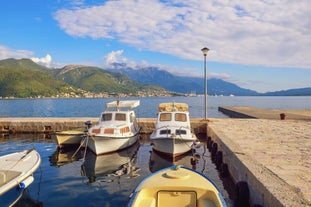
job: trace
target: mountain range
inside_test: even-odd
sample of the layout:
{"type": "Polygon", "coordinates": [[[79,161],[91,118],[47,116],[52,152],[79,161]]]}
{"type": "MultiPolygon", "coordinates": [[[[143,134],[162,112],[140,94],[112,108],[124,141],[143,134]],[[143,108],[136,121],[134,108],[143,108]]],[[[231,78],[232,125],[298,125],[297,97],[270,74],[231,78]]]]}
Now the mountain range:
{"type": "MultiPolygon", "coordinates": [[[[97,94],[101,94],[101,96],[118,95],[130,95],[134,96],[141,95],[163,95],[186,94],[194,93],[199,94],[204,94],[204,79],[202,78],[177,76],[156,67],[147,67],[139,69],[134,69],[124,66],[117,69],[105,70],[97,67],[78,65],[68,65],[62,68],[56,69],[52,69],[39,65],[28,59],[6,59],[0,61],[0,97],[16,97],[20,98],[37,97],[93,97],[97,94]]],[[[244,96],[267,95],[275,96],[280,95],[311,95],[311,87],[299,89],[295,89],[265,93],[259,93],[253,90],[242,88],[232,83],[219,79],[208,79],[208,95],[231,95],[244,96]]]]}
{"type": "MultiPolygon", "coordinates": [[[[190,77],[176,76],[164,70],[161,70],[155,67],[149,67],[136,70],[129,68],[125,68],[110,70],[113,71],[118,71],[123,74],[127,75],[127,76],[135,81],[146,84],[158,85],[168,90],[173,91],[179,93],[191,93],[204,94],[204,79],[196,77],[190,77]]],[[[242,88],[232,83],[219,79],[212,78],[214,79],[208,79],[207,84],[208,94],[213,95],[236,95],[247,96],[260,95],[255,91],[251,90],[242,88]]]]}
{"type": "Polygon", "coordinates": [[[108,96],[115,95],[119,96],[124,95],[138,95],[139,93],[156,94],[167,94],[166,90],[158,86],[155,86],[139,83],[132,80],[125,75],[118,72],[112,72],[101,69],[97,67],[93,67],[76,65],[69,65],[59,69],[52,69],[39,65],[28,59],[22,59],[18,60],[14,59],[6,59],[4,60],[0,60],[0,97],[15,97],[19,98],[38,97],[77,97],[96,96],[96,94],[101,94],[101,96],[108,96]]]}

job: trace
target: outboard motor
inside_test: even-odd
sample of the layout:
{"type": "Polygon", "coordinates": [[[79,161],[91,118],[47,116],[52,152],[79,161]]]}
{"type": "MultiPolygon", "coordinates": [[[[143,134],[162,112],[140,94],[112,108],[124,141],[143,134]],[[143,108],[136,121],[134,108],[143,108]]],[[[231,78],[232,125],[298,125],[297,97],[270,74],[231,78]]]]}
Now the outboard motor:
{"type": "Polygon", "coordinates": [[[92,125],[92,122],[90,121],[86,121],[85,124],[87,127],[88,130],[92,125]]]}

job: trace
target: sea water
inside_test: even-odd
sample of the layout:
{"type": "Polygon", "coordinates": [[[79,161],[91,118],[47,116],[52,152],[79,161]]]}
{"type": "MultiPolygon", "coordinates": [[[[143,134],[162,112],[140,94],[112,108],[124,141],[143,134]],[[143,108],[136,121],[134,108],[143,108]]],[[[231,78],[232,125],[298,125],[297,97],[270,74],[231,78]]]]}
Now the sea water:
{"type": "MultiPolygon", "coordinates": [[[[44,99],[0,99],[0,118],[3,117],[98,117],[101,111],[105,109],[105,104],[108,102],[117,100],[117,98],[84,98],[62,99],[51,99],[48,98],[44,99]]],[[[218,107],[223,106],[245,106],[269,109],[294,109],[311,110],[311,96],[236,96],[232,97],[228,96],[208,96],[207,107],[208,117],[213,118],[225,118],[225,115],[218,111],[218,107]]],[[[204,96],[190,97],[185,97],[180,96],[176,97],[139,97],[123,98],[119,100],[140,100],[140,105],[137,110],[137,117],[146,118],[156,117],[158,104],[164,102],[173,102],[171,101],[189,103],[189,108],[190,116],[202,118],[204,117],[204,96]]]]}

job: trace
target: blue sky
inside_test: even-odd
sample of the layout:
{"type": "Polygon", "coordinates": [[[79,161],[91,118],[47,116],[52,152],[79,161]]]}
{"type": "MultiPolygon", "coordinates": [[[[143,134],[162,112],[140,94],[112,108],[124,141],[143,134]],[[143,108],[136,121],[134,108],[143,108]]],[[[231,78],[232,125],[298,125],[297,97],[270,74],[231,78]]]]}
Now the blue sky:
{"type": "Polygon", "coordinates": [[[182,75],[203,77],[204,69],[202,48],[207,46],[210,50],[207,57],[208,78],[220,78],[246,88],[262,92],[282,90],[306,87],[311,87],[311,9],[309,0],[289,0],[277,1],[255,0],[251,1],[231,0],[187,0],[122,0],[118,1],[88,0],[2,0],[0,4],[0,59],[13,58],[29,58],[38,63],[53,68],[59,68],[69,64],[77,64],[97,66],[108,69],[115,62],[126,64],[131,67],[136,68],[147,66],[156,66],[178,75],[182,75]]]}

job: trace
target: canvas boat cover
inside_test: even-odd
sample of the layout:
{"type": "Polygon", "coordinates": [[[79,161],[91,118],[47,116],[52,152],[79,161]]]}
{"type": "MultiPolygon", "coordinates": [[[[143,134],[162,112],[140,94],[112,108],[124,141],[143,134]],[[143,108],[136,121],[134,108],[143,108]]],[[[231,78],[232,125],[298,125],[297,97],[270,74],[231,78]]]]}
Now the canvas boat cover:
{"type": "Polygon", "coordinates": [[[124,101],[115,101],[107,103],[106,106],[108,108],[134,108],[140,105],[140,100],[128,100],[124,101]]]}
{"type": "Polygon", "coordinates": [[[184,103],[168,102],[170,103],[163,103],[159,104],[159,112],[168,111],[176,111],[187,112],[188,110],[188,104],[184,103]]]}

